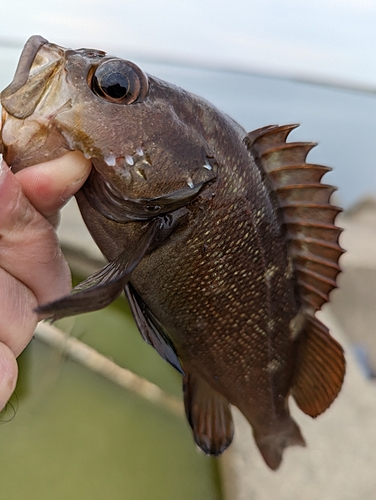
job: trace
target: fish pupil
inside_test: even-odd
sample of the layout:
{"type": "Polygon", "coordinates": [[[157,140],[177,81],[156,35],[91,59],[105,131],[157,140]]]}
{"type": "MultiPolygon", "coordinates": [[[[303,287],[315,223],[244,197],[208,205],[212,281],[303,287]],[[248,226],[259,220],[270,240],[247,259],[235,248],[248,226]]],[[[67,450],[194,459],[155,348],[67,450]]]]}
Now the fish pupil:
{"type": "Polygon", "coordinates": [[[128,94],[129,88],[129,83],[128,78],[124,75],[118,72],[103,76],[103,77],[99,83],[101,88],[105,94],[114,99],[118,99],[123,98],[128,94]]]}
{"type": "Polygon", "coordinates": [[[142,101],[146,96],[148,92],[148,78],[139,67],[130,62],[119,59],[109,59],[104,61],[97,65],[93,64],[87,74],[87,82],[92,91],[98,96],[110,102],[118,104],[129,104],[142,101]]]}

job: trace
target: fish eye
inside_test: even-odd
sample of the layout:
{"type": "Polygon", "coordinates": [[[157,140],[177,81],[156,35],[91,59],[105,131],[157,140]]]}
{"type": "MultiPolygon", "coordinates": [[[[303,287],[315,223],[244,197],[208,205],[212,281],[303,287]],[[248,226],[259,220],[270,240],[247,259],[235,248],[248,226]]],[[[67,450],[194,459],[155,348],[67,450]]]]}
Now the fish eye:
{"type": "Polygon", "coordinates": [[[141,101],[147,94],[148,90],[148,81],[147,77],[140,68],[131,62],[118,59],[109,59],[100,64],[96,67],[91,75],[89,73],[89,85],[94,93],[108,101],[120,104],[129,104],[141,101]]]}

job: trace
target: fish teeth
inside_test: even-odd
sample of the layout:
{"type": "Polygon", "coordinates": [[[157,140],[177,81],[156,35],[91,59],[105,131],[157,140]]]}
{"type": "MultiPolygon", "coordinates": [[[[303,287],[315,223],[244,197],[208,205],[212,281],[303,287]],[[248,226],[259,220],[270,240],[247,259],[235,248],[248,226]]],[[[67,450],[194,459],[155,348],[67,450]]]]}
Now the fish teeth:
{"type": "Polygon", "coordinates": [[[125,155],[124,160],[125,165],[131,167],[135,167],[135,172],[146,181],[146,174],[143,167],[147,167],[151,165],[144,151],[141,147],[138,147],[134,155],[125,155]]]}
{"type": "Polygon", "coordinates": [[[212,166],[209,164],[204,164],[203,167],[204,168],[207,170],[210,170],[208,171],[212,170],[212,166]]]}
{"type": "Polygon", "coordinates": [[[187,183],[190,188],[192,189],[194,188],[194,184],[191,177],[188,177],[187,179],[187,183]]]}

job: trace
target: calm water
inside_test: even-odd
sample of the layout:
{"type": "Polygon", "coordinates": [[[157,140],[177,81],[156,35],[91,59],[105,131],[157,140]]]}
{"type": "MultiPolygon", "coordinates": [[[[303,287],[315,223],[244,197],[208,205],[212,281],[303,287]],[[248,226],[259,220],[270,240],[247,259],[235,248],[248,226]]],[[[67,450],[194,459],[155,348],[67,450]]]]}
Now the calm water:
{"type": "MultiPolygon", "coordinates": [[[[242,73],[210,70],[142,61],[136,61],[149,73],[176,84],[204,97],[238,121],[248,130],[271,124],[301,123],[301,127],[291,135],[291,139],[318,142],[319,146],[311,152],[309,158],[311,162],[325,164],[333,167],[334,171],[326,176],[326,182],[336,185],[339,189],[338,193],[340,205],[348,207],[364,195],[376,195],[376,95],[269,77],[242,73]]],[[[4,87],[11,81],[21,48],[0,48],[0,88],[4,87]]]]}

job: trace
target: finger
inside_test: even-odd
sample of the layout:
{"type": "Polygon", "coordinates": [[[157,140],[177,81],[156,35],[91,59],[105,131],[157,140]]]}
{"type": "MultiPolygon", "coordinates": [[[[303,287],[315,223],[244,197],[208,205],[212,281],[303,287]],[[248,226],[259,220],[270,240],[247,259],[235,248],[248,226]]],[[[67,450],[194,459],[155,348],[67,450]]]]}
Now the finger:
{"type": "Polygon", "coordinates": [[[7,402],[11,396],[15,388],[17,379],[18,369],[16,360],[14,355],[10,349],[4,343],[0,342],[0,406],[0,410],[3,409],[7,402]]]}
{"type": "Polygon", "coordinates": [[[33,311],[37,305],[37,300],[33,293],[22,283],[4,270],[0,268],[0,302],[1,306],[0,323],[0,341],[6,344],[12,351],[16,357],[21,353],[30,341],[34,333],[38,320],[37,314],[33,311]]]}
{"type": "Polygon", "coordinates": [[[26,285],[35,295],[38,303],[49,302],[70,292],[70,271],[60,249],[55,231],[49,222],[36,210],[25,196],[15,175],[11,173],[7,167],[1,166],[0,171],[0,266],[13,276],[26,285]]]}
{"type": "Polygon", "coordinates": [[[68,153],[60,158],[33,166],[22,170],[15,175],[21,184],[25,194],[35,208],[47,218],[53,217],[75,193],[79,190],[86,180],[91,170],[91,162],[85,158],[81,152],[76,151],[68,153]]]}

